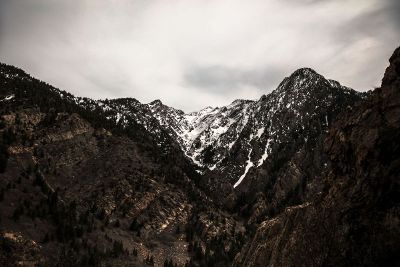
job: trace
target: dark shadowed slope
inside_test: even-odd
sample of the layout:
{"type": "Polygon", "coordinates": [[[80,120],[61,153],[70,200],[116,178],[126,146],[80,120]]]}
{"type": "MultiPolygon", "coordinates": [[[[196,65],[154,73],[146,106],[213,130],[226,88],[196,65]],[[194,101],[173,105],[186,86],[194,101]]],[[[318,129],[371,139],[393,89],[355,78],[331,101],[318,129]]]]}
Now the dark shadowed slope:
{"type": "Polygon", "coordinates": [[[144,114],[140,103],[133,99],[125,99],[97,101],[76,97],[52,87],[31,77],[13,66],[1,65],[0,82],[1,147],[0,194],[0,266],[15,266],[20,263],[47,266],[91,266],[100,264],[141,266],[147,264],[184,264],[191,261],[227,265],[238,251],[240,240],[236,235],[244,231],[231,215],[220,211],[206,195],[195,186],[198,174],[175,142],[159,125],[157,120],[144,114]],[[215,253],[204,258],[201,247],[206,247],[215,253]],[[222,244],[227,244],[227,250],[221,249],[222,244]]]}
{"type": "Polygon", "coordinates": [[[324,190],[312,200],[299,205],[286,208],[284,212],[261,223],[252,241],[247,243],[235,260],[234,266],[398,266],[400,262],[400,193],[399,189],[400,155],[400,49],[397,49],[391,58],[382,83],[382,87],[377,89],[359,106],[341,115],[332,126],[324,143],[324,149],[329,156],[331,168],[324,182],[324,190]]]}

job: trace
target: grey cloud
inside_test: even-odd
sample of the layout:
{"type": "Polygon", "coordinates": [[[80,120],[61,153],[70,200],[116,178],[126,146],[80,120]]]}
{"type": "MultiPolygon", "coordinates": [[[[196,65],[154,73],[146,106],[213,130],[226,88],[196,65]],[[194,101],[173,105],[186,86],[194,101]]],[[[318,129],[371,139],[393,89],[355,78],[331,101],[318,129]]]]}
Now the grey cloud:
{"type": "Polygon", "coordinates": [[[186,110],[194,110],[209,105],[222,105],[243,97],[255,98],[275,88],[283,78],[299,67],[310,67],[325,76],[357,89],[364,90],[379,85],[388,58],[400,40],[400,0],[256,0],[252,1],[232,0],[194,1],[171,1],[153,0],[149,1],[127,0],[110,1],[106,0],[89,1],[49,0],[0,0],[0,61],[20,67],[37,77],[74,94],[96,98],[130,96],[146,102],[159,98],[164,102],[186,110]]]}
{"type": "Polygon", "coordinates": [[[187,85],[192,86],[201,90],[210,91],[214,93],[221,94],[231,93],[243,86],[249,86],[256,87],[261,90],[261,89],[268,88],[273,85],[277,84],[284,74],[284,71],[271,67],[261,69],[249,70],[238,69],[224,66],[219,66],[216,65],[212,66],[208,66],[204,67],[200,66],[189,67],[184,75],[184,80],[187,85]]]}
{"type": "Polygon", "coordinates": [[[392,34],[395,38],[399,36],[400,28],[400,1],[394,0],[396,1],[382,1],[381,5],[375,9],[368,12],[363,13],[349,21],[344,21],[341,27],[336,30],[335,35],[336,39],[341,40],[344,42],[347,42],[352,39],[356,39],[365,36],[371,36],[377,38],[381,37],[383,40],[388,32],[392,34]]]}
{"type": "Polygon", "coordinates": [[[399,17],[400,11],[400,1],[396,0],[388,0],[387,4],[386,5],[386,10],[384,10],[384,12],[388,11],[387,12],[390,18],[390,19],[395,26],[398,27],[397,30],[400,31],[400,15],[399,17]]]}

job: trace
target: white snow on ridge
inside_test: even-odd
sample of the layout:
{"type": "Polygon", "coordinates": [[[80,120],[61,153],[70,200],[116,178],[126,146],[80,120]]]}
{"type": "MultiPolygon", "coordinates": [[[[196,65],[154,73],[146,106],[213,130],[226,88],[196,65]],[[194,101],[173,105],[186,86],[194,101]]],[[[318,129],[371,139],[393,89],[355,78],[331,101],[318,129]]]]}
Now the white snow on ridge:
{"type": "Polygon", "coordinates": [[[1,101],[8,101],[14,98],[16,96],[13,94],[11,95],[9,95],[4,98],[5,99],[0,100],[1,101]]]}
{"type": "MultiPolygon", "coordinates": [[[[251,107],[254,102],[245,100],[237,100],[227,106],[223,107],[207,107],[197,112],[185,113],[181,111],[162,105],[162,103],[148,104],[152,114],[162,125],[176,134],[177,140],[185,154],[197,165],[203,167],[206,165],[202,163],[202,152],[207,148],[211,146],[222,151],[229,151],[238,138],[240,133],[248,122],[253,110],[251,107]]],[[[213,163],[216,163],[223,158],[223,154],[217,154],[214,159],[218,161],[213,163]]],[[[260,128],[256,135],[260,137],[264,130],[260,128]]],[[[207,166],[211,170],[215,169],[215,165],[207,166]]]]}
{"type": "Polygon", "coordinates": [[[260,138],[263,133],[264,133],[265,127],[263,127],[259,129],[258,130],[255,136],[258,138],[260,138]]]}
{"type": "Polygon", "coordinates": [[[251,160],[251,155],[252,149],[250,149],[248,156],[248,161],[247,159],[245,171],[240,177],[239,180],[235,183],[233,187],[236,188],[243,180],[251,167],[254,165],[252,161],[251,160]]]}
{"type": "MultiPolygon", "coordinates": [[[[245,165],[245,172],[234,185],[234,187],[240,184],[251,167],[260,167],[271,154],[271,142],[280,143],[281,138],[288,138],[288,134],[293,130],[304,127],[304,119],[315,115],[305,111],[305,105],[314,101],[312,93],[316,84],[323,82],[325,86],[336,87],[341,87],[339,83],[332,81],[324,82],[324,78],[310,69],[305,68],[299,70],[282,82],[276,90],[258,100],[236,100],[227,106],[219,107],[207,107],[199,111],[188,113],[165,106],[160,101],[150,105],[153,115],[169,132],[179,143],[183,151],[196,165],[213,170],[226,167],[222,160],[235,151],[231,151],[235,143],[237,149],[246,147],[244,154],[252,147],[264,147],[263,155],[256,158],[254,163],[249,159],[242,159],[239,163],[245,165]],[[280,118],[288,113],[294,117],[290,124],[280,118]]],[[[325,124],[328,124],[328,118],[325,116],[325,124]]],[[[327,100],[333,98],[326,95],[327,100]]],[[[231,171],[228,166],[227,172],[231,171]]]]}
{"type": "Polygon", "coordinates": [[[258,162],[257,167],[261,166],[263,163],[267,158],[269,153],[270,139],[268,139],[267,142],[264,153],[258,162]]]}

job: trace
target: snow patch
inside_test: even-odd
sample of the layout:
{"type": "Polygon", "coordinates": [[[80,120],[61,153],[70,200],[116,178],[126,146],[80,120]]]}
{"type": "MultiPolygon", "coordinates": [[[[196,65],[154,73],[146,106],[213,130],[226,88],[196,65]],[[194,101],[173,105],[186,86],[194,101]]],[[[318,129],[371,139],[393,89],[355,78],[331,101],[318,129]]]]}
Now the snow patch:
{"type": "Polygon", "coordinates": [[[258,162],[257,167],[261,166],[263,163],[267,158],[269,153],[270,139],[268,139],[267,142],[264,153],[258,162]]]}
{"type": "Polygon", "coordinates": [[[233,187],[236,188],[242,181],[245,177],[251,167],[254,165],[252,161],[251,160],[251,154],[252,150],[251,148],[248,155],[248,159],[246,165],[247,163],[245,170],[245,171],[240,177],[236,183],[235,183],[233,187]]]}
{"type": "Polygon", "coordinates": [[[13,94],[11,95],[6,96],[3,100],[0,101],[8,101],[14,98],[16,96],[13,94]]]}
{"type": "Polygon", "coordinates": [[[262,137],[261,136],[264,132],[265,128],[263,127],[259,129],[258,130],[255,136],[258,138],[262,137]]]}

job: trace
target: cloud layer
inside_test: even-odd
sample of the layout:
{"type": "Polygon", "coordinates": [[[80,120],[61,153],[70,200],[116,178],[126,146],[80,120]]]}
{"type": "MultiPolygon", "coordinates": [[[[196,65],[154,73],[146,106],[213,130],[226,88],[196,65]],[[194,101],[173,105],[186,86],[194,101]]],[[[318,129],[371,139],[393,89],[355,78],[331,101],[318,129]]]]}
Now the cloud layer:
{"type": "Polygon", "coordinates": [[[78,95],[96,98],[134,97],[144,102],[160,99],[167,104],[187,111],[196,110],[205,106],[225,105],[237,98],[257,98],[275,88],[283,78],[299,67],[311,67],[323,75],[358,90],[368,90],[379,85],[390,54],[400,43],[400,2],[396,0],[256,0],[249,1],[231,0],[207,0],[203,1],[177,0],[166,1],[156,0],[145,1],[131,0],[84,0],[78,1],[56,0],[1,0],[0,5],[0,61],[22,67],[33,75],[54,85],[78,95]]]}

